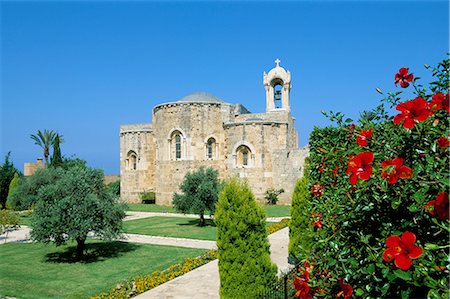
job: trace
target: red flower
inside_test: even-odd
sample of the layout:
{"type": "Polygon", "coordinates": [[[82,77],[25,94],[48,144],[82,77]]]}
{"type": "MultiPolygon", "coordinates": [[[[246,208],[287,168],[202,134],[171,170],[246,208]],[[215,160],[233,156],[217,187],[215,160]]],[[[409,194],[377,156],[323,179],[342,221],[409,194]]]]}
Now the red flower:
{"type": "Polygon", "coordinates": [[[348,168],[346,172],[347,175],[351,174],[349,179],[352,185],[356,185],[358,178],[362,180],[368,180],[372,173],[372,167],[370,166],[372,163],[375,155],[371,152],[364,152],[358,154],[350,159],[348,163],[348,168]]]}
{"type": "Polygon", "coordinates": [[[323,224],[322,223],[322,213],[316,213],[312,212],[313,224],[314,227],[319,229],[322,228],[323,224]]]}
{"type": "Polygon", "coordinates": [[[394,124],[400,124],[403,120],[403,127],[409,129],[413,128],[416,123],[424,121],[428,118],[431,114],[428,108],[428,103],[422,98],[418,97],[418,98],[401,103],[396,106],[396,110],[400,111],[402,113],[395,116],[393,120],[394,124]]]}
{"type": "Polygon", "coordinates": [[[450,140],[448,138],[444,137],[439,137],[436,142],[437,142],[438,147],[441,148],[446,148],[450,146],[450,140]]]}
{"type": "Polygon", "coordinates": [[[444,220],[449,219],[449,194],[445,192],[440,192],[435,199],[427,203],[425,207],[425,209],[429,211],[430,214],[439,219],[440,219],[444,220]]]}
{"type": "Polygon", "coordinates": [[[390,262],[395,259],[395,265],[399,268],[403,270],[408,270],[412,264],[411,259],[416,259],[422,255],[422,249],[418,246],[414,245],[416,238],[415,234],[410,232],[404,232],[401,237],[394,235],[386,239],[386,246],[388,247],[383,254],[383,258],[386,262],[390,262]]]}
{"type": "Polygon", "coordinates": [[[429,106],[432,112],[442,109],[447,110],[445,111],[450,112],[449,101],[449,94],[445,95],[445,97],[442,93],[438,93],[434,95],[433,95],[430,103],[429,106]]]}
{"type": "Polygon", "coordinates": [[[294,285],[297,292],[295,293],[295,297],[302,299],[311,299],[312,297],[310,293],[309,295],[310,288],[307,282],[303,277],[295,277],[294,281],[294,285]]]}
{"type": "Polygon", "coordinates": [[[339,165],[336,165],[334,170],[332,170],[332,172],[335,178],[336,178],[338,173],[339,165]]]}
{"type": "Polygon", "coordinates": [[[337,294],[336,297],[341,297],[339,296],[344,295],[344,299],[351,298],[353,291],[351,285],[347,284],[344,283],[344,278],[340,278],[340,286],[342,290],[342,291],[337,294]]]}
{"type": "Polygon", "coordinates": [[[324,186],[319,184],[320,183],[315,183],[312,187],[311,193],[316,197],[319,197],[323,195],[323,192],[324,186]]]}
{"type": "Polygon", "coordinates": [[[381,177],[388,180],[388,184],[395,184],[398,180],[399,178],[406,179],[412,178],[413,172],[411,168],[403,165],[404,160],[403,159],[398,157],[392,160],[387,160],[381,163],[383,169],[381,173],[381,177]]]}
{"type": "Polygon", "coordinates": [[[373,135],[372,128],[368,130],[361,130],[358,137],[357,137],[356,141],[359,146],[363,147],[367,145],[368,143],[368,139],[370,139],[373,135]]]}
{"type": "Polygon", "coordinates": [[[399,82],[402,88],[405,88],[409,86],[409,83],[407,83],[412,81],[414,77],[412,73],[410,74],[408,74],[408,68],[401,67],[403,68],[400,68],[398,73],[395,76],[395,84],[396,86],[399,82]]]}

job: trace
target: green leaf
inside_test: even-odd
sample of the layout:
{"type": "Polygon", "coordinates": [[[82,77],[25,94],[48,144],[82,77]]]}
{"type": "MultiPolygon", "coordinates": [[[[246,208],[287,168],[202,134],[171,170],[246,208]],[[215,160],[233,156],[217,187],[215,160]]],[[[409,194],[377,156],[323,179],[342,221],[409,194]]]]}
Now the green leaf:
{"type": "Polygon", "coordinates": [[[391,207],[395,210],[399,207],[401,203],[401,199],[399,198],[396,199],[391,202],[391,207]]]}
{"type": "Polygon", "coordinates": [[[350,123],[354,121],[352,120],[354,119],[348,118],[344,121],[347,123],[350,123]]]}
{"type": "Polygon", "coordinates": [[[399,269],[394,271],[395,276],[402,279],[406,281],[408,281],[412,279],[412,276],[410,272],[408,271],[404,271],[399,269]]]}
{"type": "Polygon", "coordinates": [[[364,293],[364,291],[360,288],[359,288],[355,290],[355,293],[356,297],[362,297],[362,296],[364,293]]]}

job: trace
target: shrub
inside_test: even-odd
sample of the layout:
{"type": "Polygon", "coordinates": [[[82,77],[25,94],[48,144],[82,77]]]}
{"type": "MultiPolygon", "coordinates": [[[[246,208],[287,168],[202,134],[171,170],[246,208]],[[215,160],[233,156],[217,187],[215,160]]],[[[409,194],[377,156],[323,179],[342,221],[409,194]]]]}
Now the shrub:
{"type": "Polygon", "coordinates": [[[49,185],[53,183],[59,179],[62,175],[64,171],[60,168],[48,168],[44,169],[39,169],[32,175],[28,177],[20,177],[15,188],[11,192],[11,193],[8,197],[8,206],[16,210],[24,210],[29,208],[37,203],[38,192],[41,187],[49,185]]]}
{"type": "Polygon", "coordinates": [[[112,182],[107,185],[107,189],[115,196],[119,197],[120,195],[120,180],[119,180],[112,182]]]}
{"type": "Polygon", "coordinates": [[[147,191],[145,192],[141,192],[139,195],[140,198],[142,203],[145,204],[155,204],[156,202],[156,196],[155,192],[151,191],[147,191]]]}
{"type": "Polygon", "coordinates": [[[283,218],[281,221],[274,223],[267,227],[267,234],[269,235],[282,229],[289,226],[289,222],[291,221],[287,218],[283,218]]]}
{"type": "Polygon", "coordinates": [[[416,97],[412,100],[401,102],[400,92],[389,93],[373,111],[363,112],[357,125],[351,124],[352,120],[344,120],[343,115],[339,113],[326,114],[338,123],[338,127],[315,128],[310,137],[310,157],[311,167],[309,188],[313,194],[307,211],[312,215],[308,230],[312,235],[310,262],[302,270],[296,285],[298,294],[309,296],[316,294],[326,297],[343,296],[348,299],[352,292],[356,298],[449,298],[448,279],[449,271],[448,256],[450,223],[448,218],[449,160],[449,109],[448,94],[450,61],[446,60],[431,70],[435,80],[429,84],[428,89],[419,84],[405,68],[401,68],[395,79],[406,89],[410,81],[416,97]],[[391,116],[388,109],[395,107],[397,111],[395,117],[391,116]]]}
{"type": "Polygon", "coordinates": [[[139,276],[126,280],[118,284],[117,287],[112,289],[108,292],[104,292],[98,295],[92,297],[92,299],[123,299],[138,295],[155,287],[186,273],[211,261],[217,258],[217,251],[209,251],[199,257],[186,259],[180,263],[176,264],[161,272],[157,271],[149,275],[139,276]]]}
{"type": "Polygon", "coordinates": [[[0,234],[3,234],[5,231],[9,229],[18,227],[19,223],[19,216],[13,211],[6,209],[1,209],[0,212],[0,234]]]}
{"type": "Polygon", "coordinates": [[[241,183],[235,178],[227,181],[220,194],[215,215],[218,232],[217,241],[219,264],[220,286],[220,298],[252,298],[273,282],[277,269],[270,259],[269,243],[265,226],[265,214],[262,208],[257,205],[254,196],[246,183],[241,183]]]}
{"type": "Polygon", "coordinates": [[[10,160],[10,153],[9,151],[5,157],[5,161],[4,162],[0,167],[0,205],[4,208],[6,207],[6,203],[9,191],[9,186],[15,175],[15,173],[19,173],[19,171],[15,168],[13,163],[10,160]]]}
{"type": "Polygon", "coordinates": [[[291,264],[297,264],[299,260],[303,260],[308,258],[309,254],[311,240],[311,236],[308,230],[311,220],[307,208],[310,202],[309,181],[309,175],[308,158],[305,162],[305,167],[303,177],[297,181],[293,193],[291,209],[291,220],[289,224],[289,245],[288,250],[291,264]]]}
{"type": "Polygon", "coordinates": [[[285,191],[283,190],[285,189],[280,189],[276,190],[272,188],[267,190],[266,191],[265,198],[267,202],[267,204],[272,205],[276,205],[278,201],[278,196],[285,191]]]}

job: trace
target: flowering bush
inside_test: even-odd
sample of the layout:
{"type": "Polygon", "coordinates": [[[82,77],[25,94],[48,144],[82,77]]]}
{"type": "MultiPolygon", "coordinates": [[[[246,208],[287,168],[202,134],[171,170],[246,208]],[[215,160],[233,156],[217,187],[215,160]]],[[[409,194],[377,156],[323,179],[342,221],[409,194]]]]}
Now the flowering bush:
{"type": "Polygon", "coordinates": [[[429,67],[435,80],[425,88],[407,68],[401,68],[395,77],[395,84],[400,84],[400,90],[413,91],[413,99],[400,99],[401,91],[387,93],[377,108],[362,114],[357,124],[351,124],[353,120],[345,119],[342,113],[324,113],[332,120],[337,122],[337,127],[315,128],[310,137],[310,158],[309,189],[312,195],[307,209],[312,218],[307,231],[311,236],[308,276],[302,268],[295,286],[298,298],[324,297],[363,298],[449,298],[449,234],[450,230],[449,211],[449,100],[448,93],[450,60],[445,60],[434,68],[429,67]]]}

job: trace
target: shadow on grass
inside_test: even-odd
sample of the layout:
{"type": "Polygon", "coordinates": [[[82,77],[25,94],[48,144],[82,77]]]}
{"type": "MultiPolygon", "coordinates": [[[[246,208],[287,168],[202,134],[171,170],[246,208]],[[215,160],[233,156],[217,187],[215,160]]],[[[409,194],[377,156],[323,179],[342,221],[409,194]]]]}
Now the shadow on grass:
{"type": "MultiPolygon", "coordinates": [[[[199,226],[200,228],[199,222],[200,224],[200,219],[191,219],[193,220],[188,220],[187,223],[177,223],[177,225],[184,226],[199,226]]],[[[205,219],[205,225],[202,227],[209,227],[207,226],[216,227],[216,225],[214,221],[210,219],[205,219]]]]}
{"type": "Polygon", "coordinates": [[[90,263],[102,261],[111,258],[119,257],[128,252],[131,252],[136,250],[141,246],[139,245],[125,242],[115,241],[110,242],[88,243],[86,244],[84,257],[81,259],[76,258],[76,246],[67,247],[65,251],[59,252],[48,253],[45,257],[45,262],[60,263],[90,263]]]}

